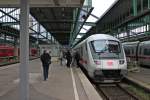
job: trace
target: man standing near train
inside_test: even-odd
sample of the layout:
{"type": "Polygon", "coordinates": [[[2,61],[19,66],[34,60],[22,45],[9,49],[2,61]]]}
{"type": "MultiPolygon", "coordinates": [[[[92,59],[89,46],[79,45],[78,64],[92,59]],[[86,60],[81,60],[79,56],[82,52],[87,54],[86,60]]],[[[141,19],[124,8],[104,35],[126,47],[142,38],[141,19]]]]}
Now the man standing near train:
{"type": "Polygon", "coordinates": [[[46,50],[44,50],[44,51],[40,58],[42,63],[43,71],[44,80],[45,82],[48,78],[49,64],[51,64],[51,55],[50,57],[49,52],[48,54],[46,50]]]}
{"type": "Polygon", "coordinates": [[[66,53],[67,64],[66,64],[69,69],[72,59],[72,57],[70,52],[69,49],[66,53]]]}

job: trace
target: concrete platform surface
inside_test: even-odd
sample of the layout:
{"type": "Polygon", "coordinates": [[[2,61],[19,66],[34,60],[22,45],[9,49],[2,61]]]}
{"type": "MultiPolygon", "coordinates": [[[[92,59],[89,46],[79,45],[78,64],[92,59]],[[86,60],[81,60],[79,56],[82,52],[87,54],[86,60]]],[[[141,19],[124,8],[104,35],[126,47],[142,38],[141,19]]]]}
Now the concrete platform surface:
{"type": "MultiPolygon", "coordinates": [[[[29,85],[30,89],[29,94],[30,95],[29,100],[102,100],[101,98],[94,88],[86,78],[79,68],[74,67],[70,68],[68,68],[65,66],[61,66],[57,63],[59,62],[53,62],[50,66],[49,73],[49,77],[47,81],[43,81],[42,70],[41,63],[39,59],[38,59],[30,62],[29,71],[29,85]]],[[[13,64],[15,65],[11,65],[0,68],[0,100],[19,100],[19,93],[20,95],[19,86],[19,80],[18,76],[19,74],[18,70],[19,68],[19,64],[13,64]]]]}
{"type": "Polygon", "coordinates": [[[134,82],[135,83],[136,83],[142,87],[143,87],[147,90],[150,91],[150,69],[148,68],[143,68],[141,67],[136,71],[129,72],[127,77],[125,77],[129,80],[134,82]]]}

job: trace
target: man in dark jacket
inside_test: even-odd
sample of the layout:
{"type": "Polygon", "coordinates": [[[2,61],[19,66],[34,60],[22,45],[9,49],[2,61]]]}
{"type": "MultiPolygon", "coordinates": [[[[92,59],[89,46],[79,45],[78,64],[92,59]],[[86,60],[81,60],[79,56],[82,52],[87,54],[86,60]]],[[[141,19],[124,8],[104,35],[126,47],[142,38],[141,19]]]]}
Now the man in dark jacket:
{"type": "Polygon", "coordinates": [[[45,49],[44,51],[40,58],[42,62],[43,69],[43,73],[44,79],[45,81],[48,77],[49,65],[50,63],[51,65],[51,57],[46,51],[45,49]]]}
{"type": "Polygon", "coordinates": [[[70,51],[68,50],[66,54],[67,64],[68,69],[69,68],[72,60],[72,57],[70,51]]]}

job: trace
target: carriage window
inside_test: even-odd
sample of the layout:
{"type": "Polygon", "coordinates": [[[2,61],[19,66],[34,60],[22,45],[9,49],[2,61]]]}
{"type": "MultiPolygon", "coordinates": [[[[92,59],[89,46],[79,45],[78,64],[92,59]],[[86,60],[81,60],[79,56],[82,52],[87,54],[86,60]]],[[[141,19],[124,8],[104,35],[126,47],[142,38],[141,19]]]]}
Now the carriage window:
{"type": "Polygon", "coordinates": [[[134,53],[134,48],[131,48],[132,52],[133,55],[134,53]]]}
{"type": "Polygon", "coordinates": [[[125,51],[126,55],[130,55],[130,50],[129,49],[125,49],[125,51]]]}
{"type": "Polygon", "coordinates": [[[142,52],[142,48],[140,47],[139,53],[141,56],[142,52]]]}
{"type": "Polygon", "coordinates": [[[150,49],[146,49],[148,48],[144,49],[144,55],[150,55],[150,49]]]}

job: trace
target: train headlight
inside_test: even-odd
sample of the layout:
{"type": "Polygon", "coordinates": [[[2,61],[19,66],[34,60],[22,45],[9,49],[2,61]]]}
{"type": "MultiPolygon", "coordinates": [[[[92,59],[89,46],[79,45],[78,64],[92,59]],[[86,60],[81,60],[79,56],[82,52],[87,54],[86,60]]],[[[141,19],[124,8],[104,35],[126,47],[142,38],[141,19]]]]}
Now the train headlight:
{"type": "Polygon", "coordinates": [[[96,60],[94,60],[94,61],[96,65],[100,65],[101,64],[100,61],[96,60]]]}
{"type": "Polygon", "coordinates": [[[119,60],[119,64],[124,64],[125,61],[123,60],[119,60]]]}

